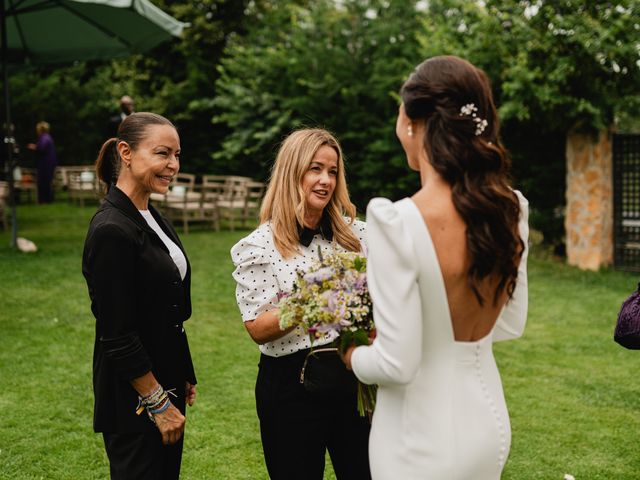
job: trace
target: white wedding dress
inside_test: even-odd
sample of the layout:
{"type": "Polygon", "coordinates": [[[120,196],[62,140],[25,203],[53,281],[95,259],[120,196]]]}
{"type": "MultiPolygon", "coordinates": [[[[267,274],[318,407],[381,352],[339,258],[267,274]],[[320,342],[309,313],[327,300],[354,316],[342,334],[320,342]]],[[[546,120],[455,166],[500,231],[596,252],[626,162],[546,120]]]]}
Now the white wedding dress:
{"type": "MultiPolygon", "coordinates": [[[[500,378],[492,351],[492,342],[519,337],[522,333],[526,322],[528,297],[526,264],[527,250],[523,253],[514,296],[503,309],[491,333],[476,342],[455,342],[444,283],[435,250],[427,227],[419,210],[412,200],[408,198],[395,203],[385,199],[373,199],[367,208],[368,264],[368,282],[374,306],[377,337],[372,346],[356,348],[352,357],[353,371],[362,382],[379,385],[370,438],[370,463],[374,480],[488,480],[499,479],[509,452],[511,436],[509,420],[500,378]]],[[[528,238],[528,201],[517,191],[521,206],[520,233],[526,247],[528,238]]]]}

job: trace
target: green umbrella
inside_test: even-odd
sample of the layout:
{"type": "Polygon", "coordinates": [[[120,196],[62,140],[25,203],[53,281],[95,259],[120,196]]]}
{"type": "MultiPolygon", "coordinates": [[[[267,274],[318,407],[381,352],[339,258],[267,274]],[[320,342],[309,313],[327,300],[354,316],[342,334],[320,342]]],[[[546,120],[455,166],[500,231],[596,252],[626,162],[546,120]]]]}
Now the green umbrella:
{"type": "Polygon", "coordinates": [[[147,0],[4,0],[6,17],[8,63],[23,63],[46,64],[71,62],[79,60],[108,59],[137,52],[144,52],[175,36],[180,36],[184,25],[164,12],[147,0]]]}
{"type": "Polygon", "coordinates": [[[3,75],[5,106],[5,123],[7,130],[5,137],[7,156],[6,168],[9,184],[13,228],[12,245],[16,247],[16,225],[11,154],[11,137],[8,127],[11,123],[10,102],[7,78],[7,64],[20,65],[61,64],[84,60],[109,59],[144,52],[171,38],[179,36],[186,25],[165,13],[147,0],[0,0],[1,40],[1,60],[3,75]]]}

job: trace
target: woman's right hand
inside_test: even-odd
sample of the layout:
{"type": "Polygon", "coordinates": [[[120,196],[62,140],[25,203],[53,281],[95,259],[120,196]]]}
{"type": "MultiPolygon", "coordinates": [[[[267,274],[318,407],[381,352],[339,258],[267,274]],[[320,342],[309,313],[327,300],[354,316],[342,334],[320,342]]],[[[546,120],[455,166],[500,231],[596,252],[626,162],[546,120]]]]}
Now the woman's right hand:
{"type": "Polygon", "coordinates": [[[173,445],[179,441],[183,434],[186,420],[184,416],[172,403],[165,411],[154,415],[156,425],[162,436],[162,441],[164,445],[173,445]]]}

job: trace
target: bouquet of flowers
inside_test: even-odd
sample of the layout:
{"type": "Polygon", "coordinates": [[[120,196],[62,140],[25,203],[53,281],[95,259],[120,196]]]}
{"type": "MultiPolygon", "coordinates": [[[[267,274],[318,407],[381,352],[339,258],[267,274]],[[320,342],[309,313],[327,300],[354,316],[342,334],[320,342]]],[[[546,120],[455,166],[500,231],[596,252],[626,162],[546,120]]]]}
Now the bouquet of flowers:
{"type": "MultiPolygon", "coordinates": [[[[335,252],[325,256],[318,247],[319,259],[305,272],[298,272],[292,291],[281,296],[278,306],[280,310],[280,326],[283,330],[292,326],[300,326],[310,337],[312,343],[332,331],[338,332],[339,336],[336,342],[339,350],[343,352],[352,344],[368,346],[370,334],[374,331],[372,305],[367,286],[366,271],[366,258],[352,252],[335,252]]],[[[358,409],[361,415],[372,414],[375,404],[376,386],[358,383],[358,409]]]]}

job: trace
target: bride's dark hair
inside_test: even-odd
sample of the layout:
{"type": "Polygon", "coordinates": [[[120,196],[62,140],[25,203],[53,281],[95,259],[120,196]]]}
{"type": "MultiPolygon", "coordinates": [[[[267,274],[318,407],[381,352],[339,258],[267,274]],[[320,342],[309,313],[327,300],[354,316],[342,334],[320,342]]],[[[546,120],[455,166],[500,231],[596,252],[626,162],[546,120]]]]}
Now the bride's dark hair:
{"type": "Polygon", "coordinates": [[[499,138],[499,124],[488,78],[484,72],[465,60],[452,56],[439,56],[428,59],[417,67],[403,86],[400,93],[407,116],[413,121],[424,121],[426,127],[423,142],[430,163],[442,178],[452,186],[452,202],[466,224],[466,243],[470,258],[470,266],[467,274],[469,284],[480,304],[485,303],[479,286],[485,278],[495,275],[499,281],[493,296],[495,305],[505,288],[510,298],[515,288],[519,262],[524,246],[518,231],[520,208],[518,198],[509,185],[510,160],[499,138]],[[476,107],[475,117],[460,110],[470,104],[476,107]]]}

